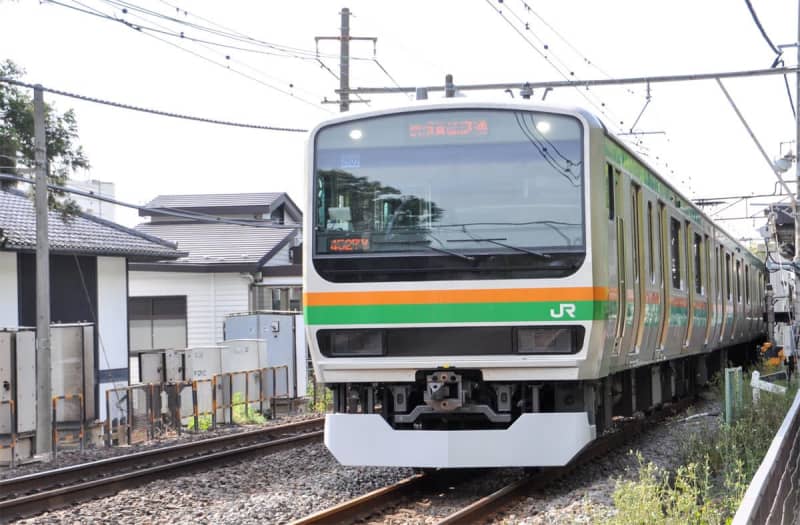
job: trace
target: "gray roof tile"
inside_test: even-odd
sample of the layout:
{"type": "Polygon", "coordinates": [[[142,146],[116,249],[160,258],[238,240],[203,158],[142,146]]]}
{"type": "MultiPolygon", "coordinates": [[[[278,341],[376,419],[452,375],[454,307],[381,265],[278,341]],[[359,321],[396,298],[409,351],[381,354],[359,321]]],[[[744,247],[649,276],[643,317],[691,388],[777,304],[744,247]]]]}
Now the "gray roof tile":
{"type": "MultiPolygon", "coordinates": [[[[81,214],[64,219],[60,212],[51,210],[48,214],[48,233],[50,248],[53,253],[80,254],[90,254],[100,256],[124,256],[132,260],[142,261],[147,260],[174,259],[183,255],[173,244],[158,238],[147,235],[106,220],[86,214],[81,214]]],[[[0,191],[0,225],[4,241],[0,240],[0,246],[5,250],[24,251],[36,250],[36,220],[34,203],[22,192],[8,189],[0,191]]]]}
{"type": "Polygon", "coordinates": [[[176,242],[179,250],[189,252],[189,255],[168,264],[193,265],[221,265],[225,264],[252,265],[254,269],[265,262],[268,257],[285,245],[298,231],[294,229],[286,228],[253,227],[221,223],[143,223],[135,227],[137,231],[150,235],[154,235],[172,242],[176,242]]]}
{"type": "Polygon", "coordinates": [[[275,201],[284,195],[284,193],[275,192],[273,193],[250,193],[228,194],[202,194],[180,195],[159,195],[145,206],[151,208],[201,208],[224,207],[261,206],[269,206],[275,201]]]}

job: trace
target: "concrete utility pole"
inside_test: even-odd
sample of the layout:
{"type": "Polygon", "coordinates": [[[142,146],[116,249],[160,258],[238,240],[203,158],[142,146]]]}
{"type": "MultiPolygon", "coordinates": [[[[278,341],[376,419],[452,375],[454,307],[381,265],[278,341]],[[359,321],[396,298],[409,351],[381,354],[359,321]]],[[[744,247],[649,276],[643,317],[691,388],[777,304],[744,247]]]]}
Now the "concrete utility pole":
{"type": "MultiPolygon", "coordinates": [[[[795,159],[796,177],[796,194],[794,210],[795,212],[794,220],[795,224],[794,233],[794,255],[793,262],[795,267],[794,271],[795,277],[797,274],[797,268],[800,267],[800,70],[796,75],[796,86],[795,97],[796,109],[795,113],[796,121],[795,159]]],[[[798,279],[795,279],[795,299],[794,303],[795,321],[796,323],[800,312],[800,290],[798,286],[798,279]]],[[[797,61],[797,65],[800,66],[800,2],[798,2],[798,38],[796,43],[797,61]]]]}
{"type": "Polygon", "coordinates": [[[34,115],[35,179],[36,239],[36,310],[37,314],[36,331],[37,354],[36,359],[37,404],[36,455],[49,458],[52,451],[51,399],[52,395],[50,337],[50,288],[49,261],[47,163],[45,124],[45,110],[42,87],[38,84],[34,89],[34,115]]]}
{"type": "Polygon", "coordinates": [[[350,30],[349,19],[351,14],[349,8],[344,7],[341,12],[341,31],[340,36],[336,37],[323,36],[314,38],[318,46],[320,40],[340,40],[340,62],[339,81],[340,85],[339,94],[340,98],[338,102],[332,102],[339,104],[340,112],[345,112],[349,110],[350,102],[367,102],[362,100],[356,101],[351,101],[349,95],[350,90],[349,86],[350,40],[371,40],[374,48],[377,41],[377,37],[354,37],[350,36],[350,30]]]}

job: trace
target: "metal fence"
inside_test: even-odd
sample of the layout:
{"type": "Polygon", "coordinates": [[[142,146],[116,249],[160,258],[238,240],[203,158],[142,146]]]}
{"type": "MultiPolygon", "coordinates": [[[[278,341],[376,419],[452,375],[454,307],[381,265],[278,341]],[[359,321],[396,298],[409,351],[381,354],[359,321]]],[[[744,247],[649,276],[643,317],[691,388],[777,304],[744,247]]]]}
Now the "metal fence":
{"type": "Polygon", "coordinates": [[[733,521],[733,525],[759,524],[792,524],[800,522],[800,390],[795,397],[794,401],[746,492],[733,521]]]}
{"type": "Polygon", "coordinates": [[[205,379],[134,385],[106,390],[106,408],[105,441],[107,446],[119,444],[139,442],[150,439],[171,428],[178,433],[215,430],[220,423],[247,423],[258,413],[274,418],[277,408],[277,401],[290,398],[288,365],[235,372],[221,373],[205,379]],[[112,417],[113,412],[112,393],[117,399],[117,406],[124,406],[124,410],[117,410],[118,417],[112,417]],[[285,387],[282,391],[278,389],[279,378],[283,378],[285,387]]]}
{"type": "Polygon", "coordinates": [[[65,444],[73,445],[77,444],[81,451],[84,451],[85,441],[85,406],[83,394],[78,393],[56,396],[52,396],[52,442],[53,458],[57,456],[59,446],[65,444]],[[64,414],[74,418],[77,414],[77,419],[69,420],[64,420],[64,414]],[[59,406],[63,413],[61,418],[59,418],[59,406]],[[67,439],[63,439],[62,436],[67,436],[67,439]]]}

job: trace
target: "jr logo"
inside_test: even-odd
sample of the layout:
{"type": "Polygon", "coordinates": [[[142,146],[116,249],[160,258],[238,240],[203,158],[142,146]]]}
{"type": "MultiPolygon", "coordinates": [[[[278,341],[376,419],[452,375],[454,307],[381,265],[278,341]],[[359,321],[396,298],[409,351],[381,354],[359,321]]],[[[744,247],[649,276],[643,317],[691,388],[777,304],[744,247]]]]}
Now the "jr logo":
{"type": "Polygon", "coordinates": [[[575,311],[576,307],[575,304],[569,304],[561,303],[557,312],[554,307],[550,309],[550,314],[551,318],[556,319],[561,319],[566,315],[570,318],[575,319],[575,311]]]}

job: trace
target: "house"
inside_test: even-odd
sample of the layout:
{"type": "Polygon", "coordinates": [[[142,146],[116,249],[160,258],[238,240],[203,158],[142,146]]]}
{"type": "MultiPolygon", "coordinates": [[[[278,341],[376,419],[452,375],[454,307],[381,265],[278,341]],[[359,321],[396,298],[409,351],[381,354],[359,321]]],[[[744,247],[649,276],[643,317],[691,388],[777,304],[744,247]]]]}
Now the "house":
{"type": "Polygon", "coordinates": [[[140,214],[151,219],[135,227],[137,231],[177,243],[178,249],[189,253],[175,260],[131,264],[130,296],[131,324],[131,346],[134,351],[163,348],[181,348],[214,345],[223,340],[223,320],[229,314],[260,310],[301,311],[302,276],[299,253],[302,213],[286,193],[248,193],[240,194],[162,195],[149,202],[140,214]]]}
{"type": "MultiPolygon", "coordinates": [[[[94,324],[93,343],[94,381],[86,384],[95,384],[93,413],[101,420],[105,417],[104,397],[106,388],[128,384],[129,343],[128,330],[128,312],[129,264],[177,258],[185,254],[177,250],[174,244],[85,213],[64,218],[60,212],[50,211],[48,215],[50,254],[50,314],[52,323],[90,323],[94,324]]],[[[4,187],[0,192],[0,312],[0,329],[13,329],[36,326],[36,215],[33,202],[21,191],[4,187]]]]}

